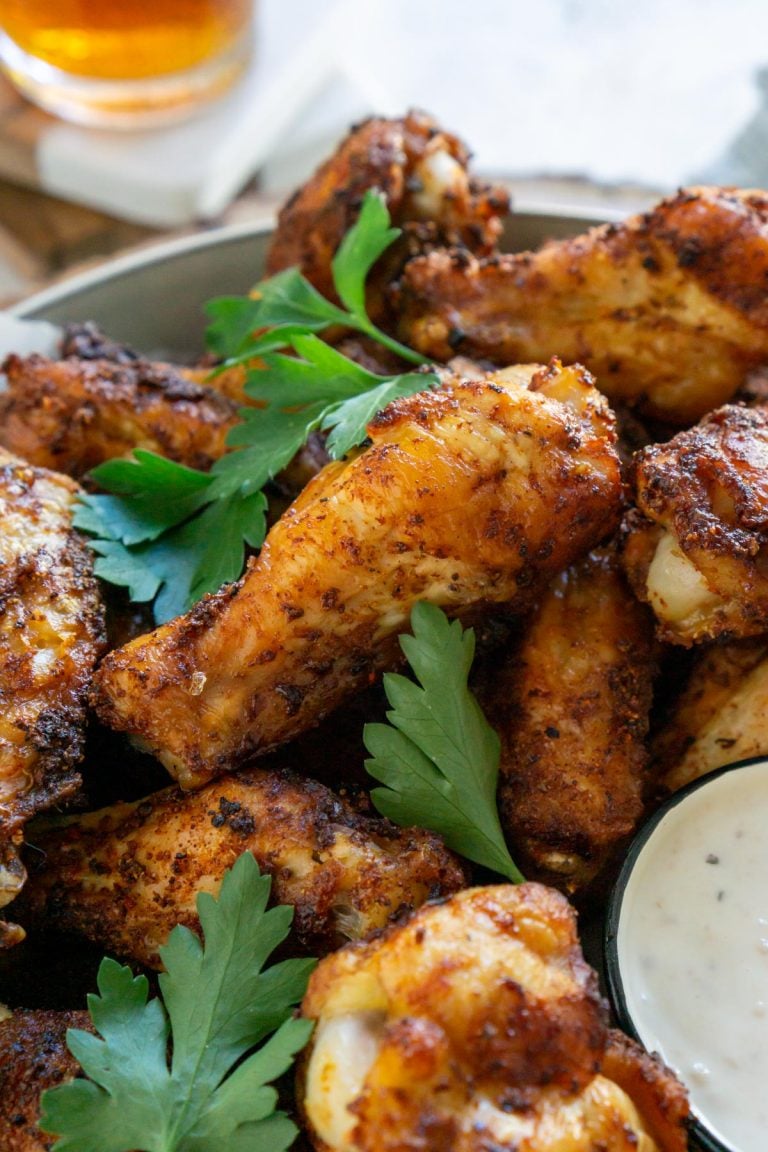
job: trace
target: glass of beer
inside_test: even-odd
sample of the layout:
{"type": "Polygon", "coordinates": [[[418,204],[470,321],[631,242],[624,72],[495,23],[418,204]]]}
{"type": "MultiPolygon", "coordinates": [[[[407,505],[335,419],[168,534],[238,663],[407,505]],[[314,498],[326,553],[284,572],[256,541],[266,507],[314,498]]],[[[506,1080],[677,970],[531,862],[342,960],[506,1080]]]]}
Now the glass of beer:
{"type": "Polygon", "coordinates": [[[247,66],[252,44],[253,0],[0,0],[0,65],[23,94],[50,112],[77,122],[104,127],[142,127],[184,118],[209,100],[226,90],[247,66]]]}

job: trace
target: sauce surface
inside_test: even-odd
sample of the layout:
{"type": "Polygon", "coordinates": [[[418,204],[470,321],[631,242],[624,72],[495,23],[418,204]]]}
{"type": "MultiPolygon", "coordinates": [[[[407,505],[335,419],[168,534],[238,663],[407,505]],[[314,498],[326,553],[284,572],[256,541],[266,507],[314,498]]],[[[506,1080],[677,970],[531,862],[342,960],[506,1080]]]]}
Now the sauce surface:
{"type": "Polygon", "coordinates": [[[693,791],[662,818],[640,851],[623,894],[617,938],[618,959],[627,1009],[646,1048],[659,1052],[689,1088],[693,1111],[708,1129],[732,1152],[766,1152],[768,1141],[768,760],[727,772],[693,791]]]}

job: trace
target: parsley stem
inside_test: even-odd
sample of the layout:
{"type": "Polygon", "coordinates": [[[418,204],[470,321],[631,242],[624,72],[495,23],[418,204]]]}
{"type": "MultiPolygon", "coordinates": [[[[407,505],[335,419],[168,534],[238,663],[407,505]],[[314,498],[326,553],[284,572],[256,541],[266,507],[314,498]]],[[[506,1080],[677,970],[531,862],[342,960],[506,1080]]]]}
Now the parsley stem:
{"type": "Polygon", "coordinates": [[[351,319],[354,323],[354,327],[394,353],[407,362],[416,365],[423,365],[429,363],[427,359],[412,349],[386,334],[375,325],[366,317],[352,314],[351,319]]]}

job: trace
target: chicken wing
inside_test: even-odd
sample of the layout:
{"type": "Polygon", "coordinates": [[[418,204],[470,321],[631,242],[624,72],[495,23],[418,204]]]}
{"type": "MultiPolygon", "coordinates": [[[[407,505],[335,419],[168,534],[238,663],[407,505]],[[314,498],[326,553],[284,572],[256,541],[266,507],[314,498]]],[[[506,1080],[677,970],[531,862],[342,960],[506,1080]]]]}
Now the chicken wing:
{"type": "Polygon", "coordinates": [[[622,492],[612,416],[583,371],[554,364],[548,369],[520,369],[520,377],[539,391],[489,378],[399,400],[381,412],[368,429],[372,444],[349,460],[328,464],[270,532],[260,555],[240,581],[203,600],[187,614],[107,656],[95,681],[94,703],[106,724],[137,737],[185,787],[198,787],[214,775],[303,732],[399,658],[397,635],[407,627],[413,603],[427,598],[455,614],[469,615],[499,604],[518,609],[528,605],[542,583],[613,530],[622,492]]]}
{"type": "Polygon", "coordinates": [[[389,920],[435,896],[451,894],[465,884],[463,868],[435,835],[417,829],[401,830],[384,820],[363,817],[321,784],[283,772],[255,771],[222,779],[191,796],[169,788],[142,801],[125,803],[69,819],[62,827],[29,835],[37,851],[30,859],[30,881],[13,913],[25,923],[79,932],[113,952],[151,967],[159,967],[158,949],[177,922],[199,930],[195,901],[199,891],[217,893],[223,873],[243,851],[251,851],[262,869],[273,876],[273,901],[295,905],[294,934],[299,948],[323,953],[384,926],[389,920]]]}
{"type": "Polygon", "coordinates": [[[400,337],[426,355],[445,361],[457,352],[505,364],[557,356],[582,362],[596,375],[599,387],[612,399],[639,405],[645,412],[677,425],[687,425],[730,398],[752,369],[768,361],[768,302],[764,288],[768,275],[768,200],[764,193],[702,188],[687,190],[619,226],[605,225],[577,238],[551,243],[534,253],[493,257],[482,262],[462,252],[437,251],[407,264],[399,291],[400,337]]]}
{"type": "Polygon", "coordinates": [[[9,356],[2,368],[8,382],[8,391],[0,397],[0,440],[8,448],[38,466],[54,468],[78,478],[103,461],[128,454],[136,447],[148,449],[191,467],[207,470],[226,450],[225,436],[237,422],[237,407],[230,399],[194,380],[194,372],[144,361],[119,365],[105,360],[49,360],[37,354],[24,358],[9,356]]]}
{"type": "Polygon", "coordinates": [[[613,1052],[597,981],[580,953],[573,910],[559,893],[536,884],[469,889],[438,906],[428,905],[377,939],[346,948],[323,961],[312,976],[301,1012],[318,1023],[299,1080],[299,1098],[318,1152],[468,1152],[560,1152],[685,1152],[687,1100],[681,1084],[628,1041],[613,1052]]]}
{"type": "Polygon", "coordinates": [[[728,763],[754,756],[768,754],[768,642],[763,638],[713,645],[697,654],[684,688],[652,743],[654,770],[662,795],[673,792],[694,780],[728,763]]]}
{"type": "Polygon", "coordinates": [[[624,563],[635,593],[654,609],[661,638],[685,646],[708,638],[755,636],[768,628],[768,408],[750,409],[727,405],[665,444],[652,446],[640,452],[636,458],[634,482],[637,511],[630,512],[624,523],[624,563]]]}
{"type": "Polygon", "coordinates": [[[0,1146],[4,1152],[47,1152],[55,1142],[56,1137],[45,1135],[38,1129],[41,1092],[73,1078],[80,1072],[79,1064],[66,1048],[66,1032],[68,1028],[91,1029],[90,1019],[86,1011],[18,1011],[0,1022],[0,1146]]]}
{"type": "Polygon", "coordinates": [[[624,581],[613,549],[600,549],[558,576],[545,592],[519,644],[493,665],[493,717],[502,741],[499,802],[503,825],[514,854],[527,877],[545,880],[570,893],[590,883],[636,826],[642,814],[642,791],[647,758],[645,744],[651,700],[654,665],[652,615],[638,603],[624,581]]]}
{"type": "Polygon", "coordinates": [[[72,507],[79,488],[69,478],[32,467],[4,452],[0,452],[0,623],[0,698],[3,708],[0,723],[0,839],[15,831],[25,820],[74,791],[80,781],[75,767],[82,754],[86,694],[93,669],[103,645],[103,613],[92,569],[91,553],[71,527],[72,507]]]}
{"type": "MultiPolygon", "coordinates": [[[[504,189],[480,184],[467,174],[469,155],[464,145],[423,113],[412,112],[402,119],[370,119],[353,128],[333,156],[291,197],[279,213],[277,227],[267,259],[267,269],[271,274],[296,265],[321,293],[336,300],[330,263],[345,234],[357,219],[364,192],[377,188],[385,197],[393,223],[407,230],[399,242],[384,258],[384,275],[372,275],[380,284],[388,281],[408,256],[432,244],[457,244],[480,253],[491,252],[501,232],[501,220],[509,211],[509,197],[504,189]]],[[[378,306],[368,301],[374,313],[378,306]]]]}
{"type": "MultiPolygon", "coordinates": [[[[82,755],[85,723],[85,698],[93,669],[103,646],[103,613],[92,569],[91,554],[71,527],[72,507],[78,488],[69,478],[32,467],[0,449],[0,671],[0,909],[6,906],[24,885],[25,873],[17,852],[25,820],[75,791],[81,782],[76,766],[82,755]]],[[[24,936],[17,927],[0,920],[0,947],[10,946],[24,936]]]]}

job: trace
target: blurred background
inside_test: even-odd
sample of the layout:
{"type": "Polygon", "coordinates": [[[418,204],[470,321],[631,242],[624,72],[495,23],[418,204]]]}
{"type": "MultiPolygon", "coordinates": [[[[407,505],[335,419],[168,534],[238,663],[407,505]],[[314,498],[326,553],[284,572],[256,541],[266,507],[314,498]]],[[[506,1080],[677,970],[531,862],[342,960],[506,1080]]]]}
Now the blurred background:
{"type": "Polygon", "coordinates": [[[640,208],[681,184],[700,180],[768,187],[768,4],[761,0],[475,0],[257,0],[255,56],[246,75],[232,91],[188,122],[172,127],[128,133],[84,128],[58,121],[26,103],[5,79],[0,79],[0,303],[8,302],[83,264],[105,258],[123,248],[180,232],[269,217],[276,205],[327,154],[351,122],[373,113],[398,114],[411,105],[426,109],[471,145],[478,171],[510,182],[517,207],[572,210],[612,218],[640,208]]]}

